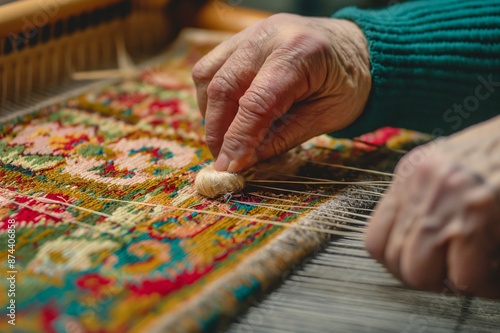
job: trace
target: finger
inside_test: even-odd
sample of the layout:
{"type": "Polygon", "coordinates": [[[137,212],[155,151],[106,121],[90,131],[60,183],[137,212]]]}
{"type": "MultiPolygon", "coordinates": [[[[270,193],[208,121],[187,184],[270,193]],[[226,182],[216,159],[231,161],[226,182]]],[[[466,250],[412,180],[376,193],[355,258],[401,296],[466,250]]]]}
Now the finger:
{"type": "Polygon", "coordinates": [[[494,244],[484,241],[488,239],[488,235],[473,234],[466,237],[455,240],[451,243],[448,258],[449,266],[448,279],[457,292],[482,297],[500,297],[499,289],[500,285],[497,279],[499,278],[498,267],[498,253],[494,248],[494,244]]]}
{"type": "Polygon", "coordinates": [[[220,44],[196,63],[193,68],[192,73],[192,77],[196,88],[198,105],[202,116],[205,117],[207,102],[207,88],[213,77],[216,74],[226,61],[237,48],[241,39],[243,38],[244,31],[239,34],[237,34],[220,44]]]}
{"type": "MultiPolygon", "coordinates": [[[[388,262],[386,256],[388,246],[392,237],[393,230],[397,224],[401,223],[401,211],[405,209],[406,202],[402,197],[408,190],[409,184],[413,183],[415,172],[407,173],[407,169],[414,169],[413,161],[407,156],[399,162],[396,168],[395,175],[391,186],[377,206],[367,230],[365,238],[365,246],[369,253],[378,261],[387,266],[388,262]]],[[[394,258],[390,260],[399,262],[399,259],[394,258]]],[[[389,270],[394,271],[394,263],[389,270]]]]}
{"type": "Polygon", "coordinates": [[[235,117],[239,107],[239,100],[244,94],[249,87],[263,63],[267,55],[265,49],[257,49],[247,46],[238,49],[229,57],[225,63],[214,76],[207,89],[207,94],[208,98],[205,118],[206,130],[206,141],[209,148],[213,155],[217,157],[222,146],[224,135],[235,117]]]}
{"type": "Polygon", "coordinates": [[[396,222],[396,218],[400,205],[398,196],[400,191],[394,183],[381,200],[376,207],[369,225],[368,226],[365,237],[365,247],[372,257],[383,264],[384,264],[386,247],[393,227],[396,222]]]}
{"type": "MultiPolygon", "coordinates": [[[[446,189],[448,173],[440,169],[440,161],[431,156],[415,165],[415,159],[411,159],[414,152],[410,152],[405,158],[404,163],[413,163],[415,170],[405,179],[399,179],[398,183],[403,190],[397,195],[400,199],[400,208],[393,228],[387,243],[384,255],[384,264],[391,273],[401,280],[405,280],[402,270],[402,265],[410,266],[415,258],[410,255],[404,257],[403,254],[409,245],[408,239],[412,233],[415,237],[431,227],[435,233],[439,233],[441,227],[443,222],[441,216],[437,216],[429,209],[435,206],[436,201],[440,202],[441,196],[446,189]]],[[[432,246],[432,242],[428,239],[421,246],[432,246]]],[[[431,249],[423,249],[422,252],[429,252],[431,249]]]]}
{"type": "Polygon", "coordinates": [[[408,191],[412,193],[408,203],[413,209],[413,213],[416,217],[415,224],[406,235],[398,235],[402,240],[404,236],[404,245],[401,250],[399,267],[402,281],[417,289],[437,291],[443,290],[445,280],[447,272],[447,238],[443,231],[456,212],[455,206],[461,201],[457,196],[462,192],[464,184],[459,169],[446,166],[441,168],[443,162],[432,157],[416,170],[414,180],[408,191]]]}
{"type": "Polygon", "coordinates": [[[450,196],[454,196],[458,193],[449,189],[457,188],[457,184],[454,184],[453,180],[454,176],[459,170],[458,168],[447,160],[439,158],[435,154],[421,165],[422,174],[428,175],[426,177],[422,177],[422,184],[421,191],[426,192],[417,208],[421,212],[423,216],[435,214],[438,209],[448,207],[447,205],[443,205],[443,202],[450,196]]]}
{"type": "Polygon", "coordinates": [[[415,228],[419,218],[419,212],[414,209],[414,193],[419,191],[418,177],[412,176],[406,183],[406,188],[400,188],[397,194],[399,204],[395,216],[395,220],[385,245],[385,250],[383,254],[383,262],[389,272],[391,272],[396,278],[401,279],[401,275],[400,268],[402,251],[406,242],[406,238],[411,229],[415,228]]]}
{"type": "Polygon", "coordinates": [[[444,282],[447,275],[447,243],[439,231],[441,223],[436,217],[430,216],[421,219],[405,238],[405,245],[402,249],[400,261],[400,269],[401,279],[410,286],[418,289],[432,291],[441,291],[444,287],[444,282]]]}
{"type": "Polygon", "coordinates": [[[226,132],[219,157],[214,165],[215,170],[237,172],[253,165],[258,159],[257,149],[265,138],[273,122],[279,118],[288,111],[294,102],[307,92],[308,87],[307,76],[302,71],[295,67],[294,60],[288,61],[272,55],[268,57],[248,89],[239,101],[239,106],[236,116],[226,132]]]}
{"type": "Polygon", "coordinates": [[[458,292],[475,295],[481,297],[500,297],[500,269],[499,265],[500,257],[500,245],[497,238],[500,233],[500,228],[498,224],[500,216],[494,193],[484,187],[479,187],[466,194],[466,207],[461,215],[455,220],[455,226],[450,227],[461,231],[452,239],[448,256],[448,264],[449,268],[448,277],[450,283],[458,292]]]}
{"type": "Polygon", "coordinates": [[[426,204],[422,205],[414,204],[422,211],[423,217],[419,219],[417,226],[406,237],[401,260],[401,279],[411,286],[419,289],[437,291],[441,291],[450,284],[446,283],[447,269],[447,257],[449,238],[447,231],[457,218],[457,207],[463,207],[464,194],[469,193],[472,188],[477,185],[476,180],[462,169],[448,165],[440,170],[436,165],[433,177],[420,177],[424,185],[424,178],[430,179],[438,187],[431,190],[431,194],[426,196],[433,198],[432,200],[426,200],[426,204]]]}

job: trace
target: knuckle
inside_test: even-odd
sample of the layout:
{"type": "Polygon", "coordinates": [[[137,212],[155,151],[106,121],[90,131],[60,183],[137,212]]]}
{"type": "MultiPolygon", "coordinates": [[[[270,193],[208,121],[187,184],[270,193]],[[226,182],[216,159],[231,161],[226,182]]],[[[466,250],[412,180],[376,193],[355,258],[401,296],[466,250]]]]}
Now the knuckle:
{"type": "Polygon", "coordinates": [[[276,103],[276,99],[270,92],[263,88],[257,87],[253,87],[246,92],[239,100],[239,105],[241,109],[246,115],[246,116],[255,117],[255,116],[268,118],[273,111],[276,103]]]}
{"type": "Polygon", "coordinates": [[[212,80],[208,85],[207,88],[207,95],[209,99],[223,99],[220,97],[224,97],[225,92],[222,85],[221,85],[220,81],[216,80],[212,80]]]}
{"type": "Polygon", "coordinates": [[[262,21],[263,26],[269,25],[273,25],[285,23],[290,21],[295,15],[291,14],[283,13],[276,13],[278,14],[274,14],[262,21]]]}
{"type": "Polygon", "coordinates": [[[303,55],[301,54],[313,55],[322,54],[326,51],[331,49],[331,44],[327,37],[322,36],[318,34],[311,30],[307,30],[298,32],[291,38],[288,44],[289,48],[293,48],[298,54],[303,55]]]}
{"type": "Polygon", "coordinates": [[[431,215],[429,216],[421,217],[415,221],[416,225],[416,232],[422,236],[420,237],[426,237],[429,241],[433,240],[432,244],[436,249],[444,245],[447,240],[446,234],[443,229],[445,227],[450,223],[450,217],[442,217],[431,215]]]}
{"type": "Polygon", "coordinates": [[[204,59],[200,59],[193,67],[192,72],[192,78],[196,85],[197,84],[203,83],[209,80],[210,80],[209,72],[208,74],[206,63],[204,59]]]}
{"type": "Polygon", "coordinates": [[[241,152],[242,149],[250,149],[255,148],[255,139],[252,137],[245,134],[241,132],[234,133],[230,132],[227,132],[224,137],[224,146],[230,151],[237,152],[241,152]]]}
{"type": "Polygon", "coordinates": [[[270,19],[279,21],[283,20],[286,21],[284,22],[289,21],[290,18],[295,16],[296,15],[285,13],[278,13],[271,16],[270,19]]]}
{"type": "MultiPolygon", "coordinates": [[[[278,13],[260,21],[260,22],[256,24],[253,33],[252,38],[248,39],[248,41],[254,40],[258,42],[266,42],[271,40],[279,34],[282,29],[283,24],[286,24],[290,19],[290,14],[278,13]]],[[[261,43],[254,45],[257,46],[257,51],[262,49],[261,43]]]]}
{"type": "Polygon", "coordinates": [[[461,171],[456,171],[459,173],[455,173],[450,169],[445,172],[444,171],[442,178],[440,189],[443,194],[452,194],[452,192],[459,190],[461,190],[465,184],[466,178],[462,177],[464,176],[461,171]]]}
{"type": "Polygon", "coordinates": [[[205,139],[207,146],[212,147],[220,147],[222,143],[222,139],[218,135],[207,132],[206,135],[205,139]]]}
{"type": "Polygon", "coordinates": [[[304,31],[297,31],[290,36],[282,43],[277,51],[282,57],[283,60],[285,60],[295,66],[300,65],[305,66],[312,62],[317,62],[325,59],[327,54],[332,50],[329,38],[318,36],[313,30],[306,30],[304,31]]]}
{"type": "Polygon", "coordinates": [[[432,159],[416,162],[412,162],[415,167],[415,171],[416,180],[421,184],[427,184],[427,180],[431,179],[436,178],[436,181],[442,181],[443,176],[439,171],[439,166],[437,161],[432,159]]]}
{"type": "Polygon", "coordinates": [[[230,79],[222,75],[218,75],[212,79],[207,87],[207,95],[209,99],[220,100],[224,100],[232,97],[232,93],[234,90],[234,85],[230,83],[230,79]]]}
{"type": "Polygon", "coordinates": [[[403,157],[397,166],[395,172],[397,175],[406,177],[414,175],[427,177],[436,171],[437,160],[427,154],[426,150],[420,147],[411,151],[403,157]]]}

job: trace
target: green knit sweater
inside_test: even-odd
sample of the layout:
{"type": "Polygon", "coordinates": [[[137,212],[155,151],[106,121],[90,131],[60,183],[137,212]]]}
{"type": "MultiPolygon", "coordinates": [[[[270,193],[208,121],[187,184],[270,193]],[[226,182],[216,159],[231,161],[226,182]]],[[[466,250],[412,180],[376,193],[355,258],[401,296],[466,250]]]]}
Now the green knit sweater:
{"type": "Polygon", "coordinates": [[[402,127],[439,135],[447,135],[500,114],[500,0],[422,0],[403,3],[380,10],[363,10],[355,8],[346,8],[336,13],[333,17],[352,20],[359,25],[365,34],[369,45],[372,77],[373,82],[371,94],[365,110],[355,123],[343,130],[331,134],[340,137],[352,137],[386,126],[402,127]]]}

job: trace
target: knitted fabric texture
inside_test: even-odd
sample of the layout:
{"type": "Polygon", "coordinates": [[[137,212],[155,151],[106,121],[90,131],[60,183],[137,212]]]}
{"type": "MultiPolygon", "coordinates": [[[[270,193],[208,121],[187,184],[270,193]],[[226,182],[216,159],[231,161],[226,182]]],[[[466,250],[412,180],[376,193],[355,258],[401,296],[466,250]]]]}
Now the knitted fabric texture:
{"type": "Polygon", "coordinates": [[[362,10],[354,8],[346,8],[336,13],[334,17],[352,20],[360,26],[368,40],[373,86],[367,109],[353,125],[333,134],[340,137],[352,137],[387,125],[412,129],[432,134],[436,136],[447,135],[500,114],[500,9],[500,0],[444,0],[440,1],[422,0],[397,4],[381,10],[362,10]]]}
{"type": "MultiPolygon", "coordinates": [[[[125,81],[91,91],[80,96],[0,125],[0,239],[1,267],[0,298],[1,311],[0,332],[14,328],[7,323],[10,281],[5,278],[15,274],[16,330],[29,332],[42,332],[211,331],[224,318],[233,316],[240,307],[280,278],[287,269],[306,255],[324,239],[324,235],[293,232],[278,225],[270,225],[257,220],[300,224],[310,209],[330,199],[325,197],[339,192],[338,186],[323,187],[318,195],[267,191],[255,188],[235,200],[211,200],[197,195],[193,184],[196,173],[212,158],[203,140],[203,124],[195,102],[195,90],[190,79],[190,67],[202,53],[194,47],[182,56],[142,74],[138,79],[125,81]],[[302,207],[280,211],[254,206],[260,203],[281,204],[287,200],[299,202],[302,207]],[[15,229],[15,245],[9,242],[10,229],[15,229]]],[[[364,154],[375,148],[350,141],[321,137],[303,145],[299,157],[311,160],[326,156],[338,163],[364,154]]],[[[364,136],[362,140],[373,143],[399,145],[422,137],[413,132],[389,128],[364,136]]],[[[347,173],[339,173],[337,179],[348,177],[347,173]]]]}

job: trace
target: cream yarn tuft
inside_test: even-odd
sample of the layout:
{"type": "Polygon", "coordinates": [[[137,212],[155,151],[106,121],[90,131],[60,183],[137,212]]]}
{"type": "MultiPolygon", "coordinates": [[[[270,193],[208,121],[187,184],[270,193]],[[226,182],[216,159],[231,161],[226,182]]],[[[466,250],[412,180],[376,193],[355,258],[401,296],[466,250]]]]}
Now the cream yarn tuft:
{"type": "Polygon", "coordinates": [[[200,170],[195,179],[195,188],[200,194],[209,198],[214,198],[228,194],[241,191],[245,185],[244,177],[240,174],[228,172],[219,172],[214,169],[212,164],[211,164],[200,170]]]}

